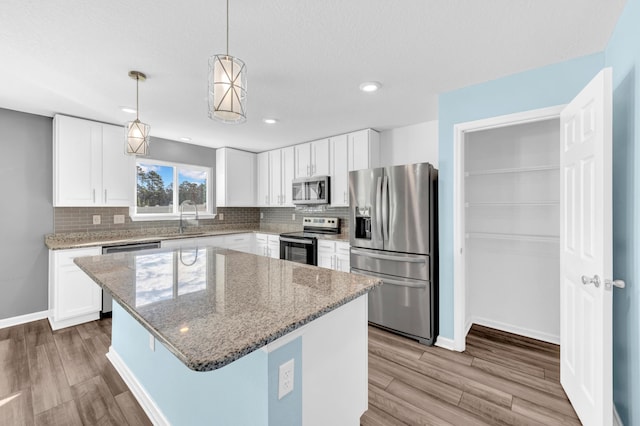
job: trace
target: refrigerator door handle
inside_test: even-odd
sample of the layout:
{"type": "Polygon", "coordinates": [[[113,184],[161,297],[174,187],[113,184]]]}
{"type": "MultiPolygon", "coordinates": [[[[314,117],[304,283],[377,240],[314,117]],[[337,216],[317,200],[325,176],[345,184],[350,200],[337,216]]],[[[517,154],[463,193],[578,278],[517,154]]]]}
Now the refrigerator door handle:
{"type": "Polygon", "coordinates": [[[382,218],[383,240],[385,242],[389,240],[389,216],[388,195],[389,191],[388,186],[388,177],[385,173],[383,180],[381,192],[382,194],[382,218]]]}
{"type": "Polygon", "coordinates": [[[382,205],[381,201],[382,195],[382,177],[378,177],[376,185],[376,220],[379,224],[378,228],[380,232],[381,238],[383,230],[382,210],[382,205]]]}
{"type": "Polygon", "coordinates": [[[364,256],[376,259],[393,261],[411,263],[427,263],[427,260],[423,258],[409,257],[397,256],[387,255],[361,251],[357,249],[351,248],[351,252],[352,254],[364,256]]]}
{"type": "Polygon", "coordinates": [[[391,279],[391,278],[380,276],[378,274],[370,273],[365,273],[358,271],[352,271],[354,274],[366,276],[374,278],[378,278],[382,280],[384,285],[385,284],[412,288],[421,289],[427,289],[427,283],[419,282],[409,282],[391,279]]]}

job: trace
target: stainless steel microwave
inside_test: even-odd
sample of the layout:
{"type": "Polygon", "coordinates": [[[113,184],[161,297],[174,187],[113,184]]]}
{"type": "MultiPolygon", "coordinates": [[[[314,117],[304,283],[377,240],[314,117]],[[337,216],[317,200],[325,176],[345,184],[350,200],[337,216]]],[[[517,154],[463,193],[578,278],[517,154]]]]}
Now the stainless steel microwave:
{"type": "Polygon", "coordinates": [[[330,203],[330,176],[316,176],[314,177],[300,178],[292,180],[292,197],[294,205],[321,205],[330,203]]]}

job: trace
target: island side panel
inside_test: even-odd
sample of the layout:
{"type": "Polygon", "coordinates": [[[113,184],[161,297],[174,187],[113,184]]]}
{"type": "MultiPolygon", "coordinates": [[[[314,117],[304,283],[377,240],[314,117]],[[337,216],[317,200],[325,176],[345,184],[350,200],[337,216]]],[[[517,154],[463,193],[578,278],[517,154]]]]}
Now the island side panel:
{"type": "MultiPolygon", "coordinates": [[[[113,311],[112,344],[110,350],[110,359],[120,359],[124,365],[114,364],[127,383],[133,378],[137,383],[132,387],[143,390],[152,401],[156,413],[146,412],[160,424],[167,420],[173,426],[203,424],[264,425],[268,425],[268,354],[261,351],[255,351],[220,369],[207,372],[196,372],[189,369],[160,343],[156,340],[154,352],[150,349],[149,334],[143,327],[114,301],[113,311]],[[122,367],[129,371],[123,374],[122,367]]],[[[144,401],[145,396],[133,390],[142,406],[149,406],[149,401],[144,401]]]]}

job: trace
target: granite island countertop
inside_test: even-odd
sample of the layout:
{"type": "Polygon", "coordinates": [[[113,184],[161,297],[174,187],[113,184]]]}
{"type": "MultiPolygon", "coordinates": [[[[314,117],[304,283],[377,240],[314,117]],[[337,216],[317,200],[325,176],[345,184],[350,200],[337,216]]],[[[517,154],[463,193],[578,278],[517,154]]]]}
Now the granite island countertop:
{"type": "Polygon", "coordinates": [[[220,368],[345,304],[369,292],[382,282],[377,279],[214,247],[195,249],[162,249],[76,258],[75,263],[106,291],[112,294],[114,300],[163,344],[190,369],[197,371],[208,371],[220,368]]]}

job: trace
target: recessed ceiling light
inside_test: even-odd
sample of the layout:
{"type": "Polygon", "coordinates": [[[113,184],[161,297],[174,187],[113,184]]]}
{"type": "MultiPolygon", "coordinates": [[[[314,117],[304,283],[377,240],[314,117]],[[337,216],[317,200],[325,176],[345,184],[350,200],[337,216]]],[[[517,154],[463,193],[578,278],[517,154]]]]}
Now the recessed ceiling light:
{"type": "Polygon", "coordinates": [[[372,81],[368,81],[370,82],[363,82],[359,87],[361,91],[366,92],[374,92],[378,90],[381,86],[381,82],[372,81]]]}
{"type": "Polygon", "coordinates": [[[276,124],[278,120],[273,118],[264,118],[263,121],[264,123],[269,124],[276,124]]]}
{"type": "Polygon", "coordinates": [[[121,109],[122,111],[127,113],[134,114],[136,113],[136,109],[135,109],[128,107],[121,107],[121,109]]]}
{"type": "Polygon", "coordinates": [[[191,138],[187,137],[181,137],[180,139],[181,141],[188,142],[192,140],[191,138]]]}

